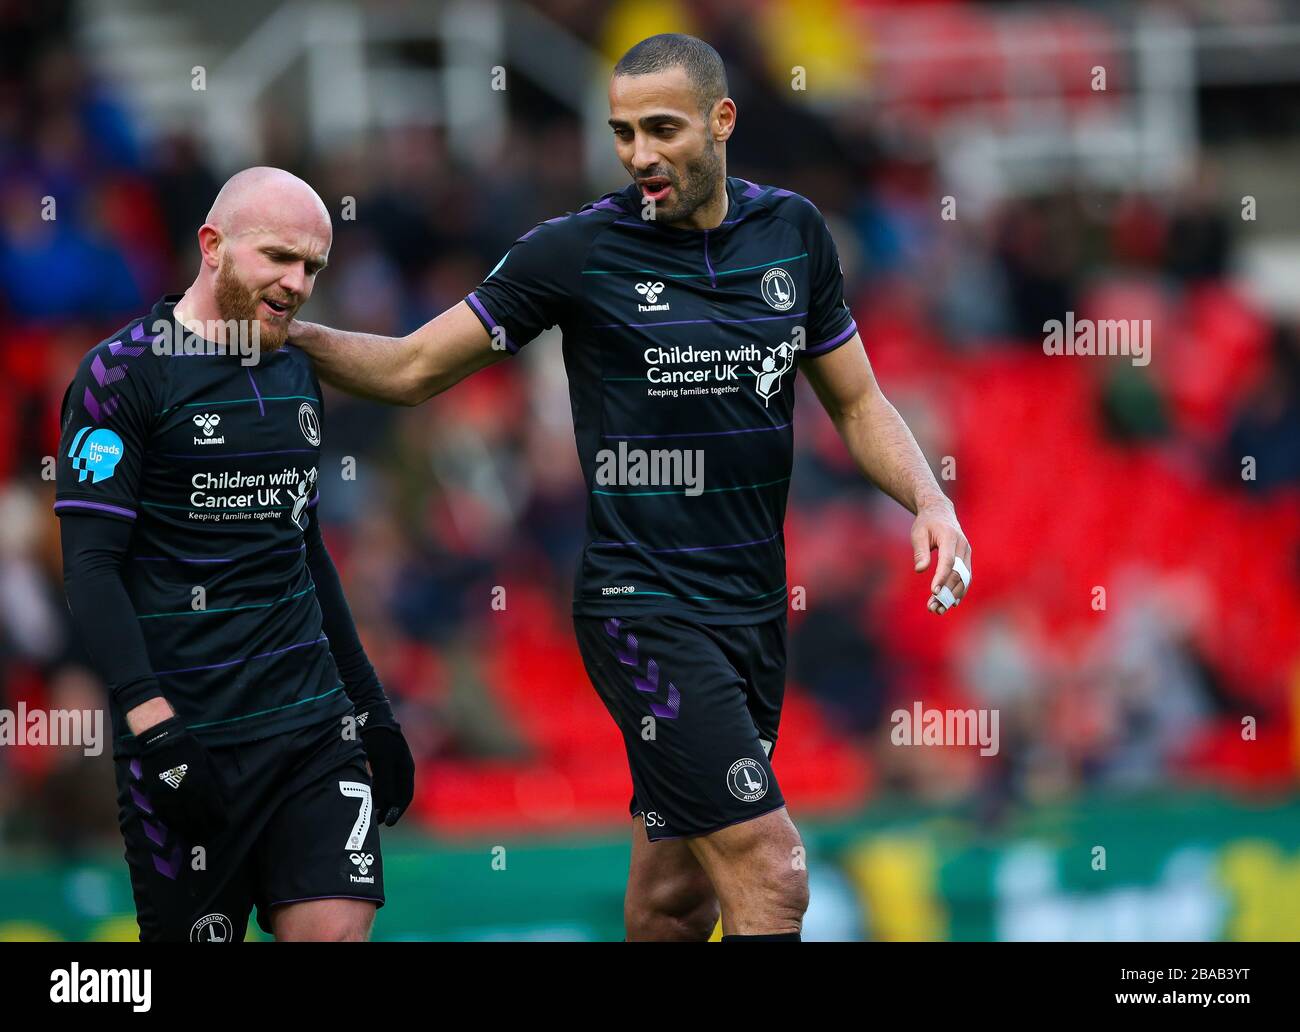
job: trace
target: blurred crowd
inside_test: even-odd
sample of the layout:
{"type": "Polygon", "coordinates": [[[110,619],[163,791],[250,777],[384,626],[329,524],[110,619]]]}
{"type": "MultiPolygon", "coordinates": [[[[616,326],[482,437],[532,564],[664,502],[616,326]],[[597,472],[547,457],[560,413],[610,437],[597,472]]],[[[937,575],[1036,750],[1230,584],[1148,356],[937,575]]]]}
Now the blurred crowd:
{"type": "MultiPolygon", "coordinates": [[[[1300,347],[1295,327],[1255,308],[1229,280],[1240,220],[1208,157],[1191,183],[1173,195],[1099,194],[1075,187],[997,203],[978,217],[939,218],[945,186],[924,140],[888,148],[862,111],[796,103],[746,22],[701,3],[692,24],[724,54],[742,119],[727,156],[731,173],[804,193],[825,212],[840,249],[850,303],[878,376],[941,475],[974,546],[975,584],[968,605],[939,621],[925,612],[927,578],[911,573],[909,514],[861,480],[810,393],[802,392],[787,539],[791,583],[805,590],[791,611],[791,691],[801,729],[834,752],[782,747],[776,770],[810,806],[853,807],[883,792],[972,802],[996,816],[1024,801],[1092,789],[1150,789],[1199,781],[1266,788],[1293,782],[1300,651],[1292,586],[1300,563],[1300,347]],[[890,714],[912,705],[997,708],[1000,752],[891,747],[890,714]],[[1083,317],[1151,319],[1153,362],[1044,356],[1043,323],[1070,310],[1083,317]]],[[[573,801],[585,775],[627,791],[618,738],[580,672],[567,613],[585,513],[558,340],[545,339],[418,409],[393,409],[327,394],[324,470],[356,460],[356,479],[322,480],[322,520],[360,629],[428,777],[418,818],[453,827],[472,797],[438,790],[513,768],[547,771],[557,799],[573,801]],[[530,642],[558,657],[554,666],[519,673],[508,652],[525,625],[530,642]],[[582,753],[601,757],[598,771],[582,774],[582,753]]],[[[181,291],[195,275],[195,232],[224,176],[189,134],[152,139],[71,41],[68,5],[0,3],[0,525],[0,706],[97,707],[101,690],[67,624],[48,459],[57,443],[57,406],[81,354],[165,293],[181,291]]],[[[584,182],[578,123],[522,88],[511,91],[507,151],[474,167],[457,163],[436,129],[388,129],[333,153],[311,153],[299,133],[269,133],[265,161],[304,176],[331,205],[353,196],[358,218],[335,221],[335,247],[305,317],[382,334],[404,334],[460,300],[530,226],[623,185],[584,182]]],[[[74,750],[0,747],[0,841],[76,846],[113,832],[111,768],[74,750]]],[[[614,49],[637,24],[619,4],[593,21],[587,5],[566,5],[563,20],[596,48],[614,49]]],[[[556,819],[586,811],[554,803],[556,819]]]]}

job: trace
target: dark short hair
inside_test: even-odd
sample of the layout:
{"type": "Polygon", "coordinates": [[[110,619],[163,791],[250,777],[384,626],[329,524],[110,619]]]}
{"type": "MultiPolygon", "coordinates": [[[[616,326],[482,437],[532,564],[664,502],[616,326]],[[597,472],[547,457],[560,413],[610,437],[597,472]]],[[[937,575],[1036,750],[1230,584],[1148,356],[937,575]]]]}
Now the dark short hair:
{"type": "Polygon", "coordinates": [[[681,67],[685,70],[695,92],[701,113],[707,116],[716,102],[727,95],[728,89],[725,67],[719,54],[706,42],[693,36],[675,33],[665,33],[649,37],[630,48],[615,65],[613,75],[644,75],[681,67]]]}

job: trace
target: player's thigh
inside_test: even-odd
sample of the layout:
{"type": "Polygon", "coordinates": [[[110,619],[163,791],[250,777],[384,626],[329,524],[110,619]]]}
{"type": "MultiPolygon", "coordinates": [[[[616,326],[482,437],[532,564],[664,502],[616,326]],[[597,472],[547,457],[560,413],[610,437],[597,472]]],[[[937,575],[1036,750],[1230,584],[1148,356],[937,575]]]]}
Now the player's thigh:
{"type": "Polygon", "coordinates": [[[716,904],[716,896],[711,881],[685,839],[667,839],[651,842],[647,836],[643,816],[637,816],[633,820],[631,857],[627,889],[626,910],[639,909],[676,916],[716,904]]]}
{"type": "Polygon", "coordinates": [[[687,840],[692,853],[714,886],[726,910],[797,910],[801,916],[807,900],[806,860],[802,840],[784,806],[765,815],[687,840]]]}
{"type": "MultiPolygon", "coordinates": [[[[283,747],[294,752],[294,761],[287,769],[274,811],[267,822],[258,849],[258,922],[265,930],[275,932],[278,912],[292,906],[336,901],[362,903],[364,908],[342,907],[340,913],[371,914],[384,903],[382,855],[364,749],[358,741],[343,736],[341,727],[328,723],[296,733],[283,747]]],[[[331,907],[301,913],[334,913],[331,907]]]]}
{"type": "Polygon", "coordinates": [[[304,941],[321,942],[344,941],[368,941],[377,909],[377,903],[363,900],[332,898],[279,905],[271,910],[270,922],[276,941],[304,941]]]}

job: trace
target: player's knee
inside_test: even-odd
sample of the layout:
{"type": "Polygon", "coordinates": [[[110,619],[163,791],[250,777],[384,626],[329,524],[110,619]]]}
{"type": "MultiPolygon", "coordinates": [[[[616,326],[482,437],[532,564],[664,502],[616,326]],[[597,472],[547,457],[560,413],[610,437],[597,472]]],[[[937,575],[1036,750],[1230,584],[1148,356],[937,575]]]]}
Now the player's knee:
{"type": "Polygon", "coordinates": [[[629,941],[707,941],[716,926],[719,914],[719,905],[711,885],[704,879],[677,879],[658,883],[634,895],[630,893],[625,905],[625,924],[629,941]]]}
{"type": "Polygon", "coordinates": [[[319,938],[315,941],[334,942],[366,942],[369,938],[369,922],[350,921],[330,924],[321,929],[319,938]]]}
{"type": "Polygon", "coordinates": [[[337,908],[318,904],[310,905],[311,909],[279,913],[273,921],[277,941],[324,942],[368,942],[375,912],[372,908],[343,907],[337,908]]]}
{"type": "Polygon", "coordinates": [[[715,928],[719,917],[719,908],[716,900],[698,901],[686,911],[670,912],[656,910],[643,906],[628,907],[625,911],[626,934],[629,941],[707,941],[715,928]]]}
{"type": "Polygon", "coordinates": [[[328,942],[368,942],[370,929],[369,923],[355,920],[331,920],[327,919],[284,929],[277,937],[277,941],[328,942]]]}
{"type": "Polygon", "coordinates": [[[779,866],[772,876],[772,882],[781,909],[791,918],[801,922],[809,904],[810,896],[806,869],[785,864],[779,866]]]}
{"type": "Polygon", "coordinates": [[[789,925],[799,928],[809,903],[809,891],[806,867],[797,861],[794,853],[783,850],[767,849],[753,858],[747,866],[753,874],[747,896],[757,904],[759,909],[782,927],[789,925]]]}

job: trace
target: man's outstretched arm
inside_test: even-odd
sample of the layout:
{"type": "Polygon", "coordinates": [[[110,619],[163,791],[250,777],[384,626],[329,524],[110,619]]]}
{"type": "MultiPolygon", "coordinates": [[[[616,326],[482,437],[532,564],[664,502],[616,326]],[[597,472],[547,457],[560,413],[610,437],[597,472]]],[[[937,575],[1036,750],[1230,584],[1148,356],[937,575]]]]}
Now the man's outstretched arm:
{"type": "Polygon", "coordinates": [[[494,340],[464,300],[406,336],[397,338],[334,329],[317,324],[293,321],[288,339],[310,355],[321,378],[332,385],[356,395],[397,404],[416,405],[454,385],[466,376],[509,355],[505,347],[493,347],[494,340]]]}
{"type": "MultiPolygon", "coordinates": [[[[969,571],[972,550],[956,518],[953,505],[940,488],[924,456],[905,422],[880,389],[860,339],[856,334],[847,343],[825,355],[803,360],[801,366],[862,474],[917,516],[911,531],[916,571],[928,569],[931,549],[938,548],[939,560],[930,586],[933,595],[946,585],[958,600],[966,593],[962,579],[954,569],[954,556],[960,557],[969,571]]],[[[928,606],[932,612],[942,613],[946,609],[933,597],[928,606]]]]}

